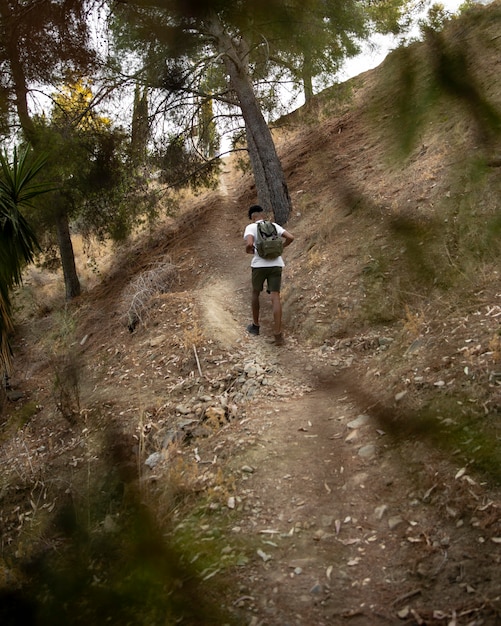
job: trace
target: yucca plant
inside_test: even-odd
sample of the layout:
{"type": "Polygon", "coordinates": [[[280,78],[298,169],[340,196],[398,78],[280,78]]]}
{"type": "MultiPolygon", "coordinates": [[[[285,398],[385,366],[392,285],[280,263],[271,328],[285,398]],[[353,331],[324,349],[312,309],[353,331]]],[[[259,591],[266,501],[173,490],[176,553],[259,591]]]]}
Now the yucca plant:
{"type": "Polygon", "coordinates": [[[33,262],[36,253],[40,247],[34,232],[21,212],[21,208],[31,206],[34,198],[50,190],[51,186],[45,183],[33,182],[46,162],[46,156],[41,156],[33,159],[28,148],[20,154],[15,148],[11,163],[6,154],[0,156],[0,370],[9,371],[12,353],[9,341],[9,335],[13,328],[10,294],[11,288],[22,283],[22,271],[26,264],[33,262]]]}

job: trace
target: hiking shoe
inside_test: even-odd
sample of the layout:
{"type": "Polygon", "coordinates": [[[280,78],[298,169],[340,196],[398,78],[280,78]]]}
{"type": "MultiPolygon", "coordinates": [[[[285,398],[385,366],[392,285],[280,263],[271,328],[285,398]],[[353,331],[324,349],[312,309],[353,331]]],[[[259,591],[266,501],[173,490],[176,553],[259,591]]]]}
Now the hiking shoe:
{"type": "Polygon", "coordinates": [[[260,330],[260,326],[256,325],[253,323],[249,325],[248,325],[246,331],[253,335],[259,335],[260,330]]]}
{"type": "Polygon", "coordinates": [[[284,339],[282,333],[281,333],[277,335],[274,335],[274,340],[271,342],[275,345],[280,346],[284,345],[284,339]]]}

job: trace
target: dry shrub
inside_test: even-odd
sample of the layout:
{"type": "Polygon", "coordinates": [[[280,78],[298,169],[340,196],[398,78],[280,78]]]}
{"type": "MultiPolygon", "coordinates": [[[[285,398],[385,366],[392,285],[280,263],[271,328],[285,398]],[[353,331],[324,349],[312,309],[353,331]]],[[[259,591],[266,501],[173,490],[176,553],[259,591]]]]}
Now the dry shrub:
{"type": "Polygon", "coordinates": [[[71,423],[75,423],[76,417],[80,412],[80,379],[81,367],[77,355],[70,353],[54,355],[51,361],[54,377],[53,393],[57,409],[60,411],[61,415],[71,423]]]}
{"type": "Polygon", "coordinates": [[[122,298],[126,312],[124,318],[125,323],[132,333],[138,324],[144,324],[147,318],[152,297],[158,294],[169,292],[178,278],[178,271],[176,266],[169,262],[159,262],[137,276],[126,288],[122,298]]]}
{"type": "Polygon", "coordinates": [[[204,340],[204,333],[197,320],[195,320],[190,327],[183,325],[182,336],[181,341],[183,347],[187,354],[193,350],[193,346],[197,347],[197,348],[201,346],[204,340]]]}
{"type": "Polygon", "coordinates": [[[315,270],[324,266],[325,264],[325,254],[316,247],[308,251],[307,262],[307,267],[311,270],[315,270]]]}
{"type": "Polygon", "coordinates": [[[14,299],[16,320],[23,322],[33,319],[40,319],[44,318],[55,310],[63,306],[61,282],[61,276],[55,272],[33,266],[28,266],[24,273],[22,285],[14,291],[14,299]]]}
{"type": "Polygon", "coordinates": [[[166,477],[166,484],[170,493],[170,497],[176,502],[185,498],[200,490],[200,480],[198,467],[194,459],[187,457],[176,450],[176,444],[171,444],[169,449],[170,455],[170,463],[169,461],[166,477]]]}
{"type": "Polygon", "coordinates": [[[80,412],[80,382],[83,366],[80,355],[76,347],[76,319],[67,307],[53,315],[52,319],[53,323],[51,328],[40,341],[40,348],[44,355],[44,359],[49,364],[52,377],[52,395],[57,408],[61,415],[71,423],[75,423],[77,417],[80,412]]]}
{"type": "Polygon", "coordinates": [[[414,338],[419,337],[425,324],[425,317],[423,312],[413,313],[410,308],[406,303],[404,307],[405,313],[404,329],[414,338]]]}
{"type": "Polygon", "coordinates": [[[184,454],[178,443],[174,442],[163,450],[162,458],[155,470],[157,476],[161,476],[161,481],[141,480],[141,499],[148,504],[159,521],[164,524],[169,523],[175,511],[180,514],[193,504],[193,498],[198,495],[206,489],[203,480],[200,469],[195,460],[184,454]]]}
{"type": "Polygon", "coordinates": [[[489,349],[492,353],[492,359],[494,363],[501,363],[501,337],[497,332],[491,339],[489,343],[489,349]]]}

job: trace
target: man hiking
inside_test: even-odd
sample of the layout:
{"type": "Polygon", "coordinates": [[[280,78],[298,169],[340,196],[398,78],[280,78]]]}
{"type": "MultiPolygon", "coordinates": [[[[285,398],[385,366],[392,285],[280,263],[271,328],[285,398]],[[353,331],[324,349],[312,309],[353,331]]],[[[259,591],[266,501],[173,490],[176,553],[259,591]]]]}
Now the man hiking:
{"type": "MultiPolygon", "coordinates": [[[[258,248],[263,237],[258,228],[264,231],[266,213],[260,205],[252,205],[247,212],[251,223],[245,228],[244,235],[246,253],[254,255],[251,262],[252,274],[252,313],[253,323],[247,326],[247,330],[250,334],[259,335],[260,329],[259,319],[260,309],[260,295],[263,290],[264,282],[267,281],[267,291],[271,296],[274,325],[274,344],[283,345],[284,341],[282,331],[282,308],[280,294],[282,270],[285,264],[280,254],[274,258],[268,258],[269,254],[262,252],[263,256],[258,253],[258,248]]],[[[278,249],[290,245],[294,239],[293,235],[276,223],[272,222],[273,227],[268,226],[268,231],[271,229],[275,233],[270,237],[275,239],[282,238],[283,246],[281,244],[278,249]]]]}

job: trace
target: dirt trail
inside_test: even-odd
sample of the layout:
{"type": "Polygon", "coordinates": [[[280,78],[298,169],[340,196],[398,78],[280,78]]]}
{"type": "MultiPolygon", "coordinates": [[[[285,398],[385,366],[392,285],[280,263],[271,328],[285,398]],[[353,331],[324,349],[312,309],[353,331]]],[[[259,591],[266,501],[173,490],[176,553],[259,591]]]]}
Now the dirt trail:
{"type": "MultiPolygon", "coordinates": [[[[446,489],[438,475],[422,465],[422,445],[414,440],[397,446],[369,413],[361,412],[344,388],[343,379],[359,385],[358,372],[340,354],[335,367],[286,331],[286,345],[278,348],[266,342],[272,327],[271,304],[265,293],[262,297],[262,336],[246,336],[245,325],[250,321],[250,256],[244,254],[242,235],[246,220],[242,210],[236,214],[229,189],[227,200],[220,205],[213,229],[226,227],[228,249],[208,247],[200,250],[201,257],[219,271],[197,291],[205,326],[213,340],[263,364],[273,364],[276,397],[258,397],[248,406],[246,419],[233,425],[227,439],[245,443],[230,455],[235,484],[234,536],[256,546],[255,558],[241,572],[238,589],[233,591],[227,603],[240,615],[241,623],[256,626],[346,624],[361,626],[372,624],[497,624],[496,618],[490,612],[484,596],[475,592],[479,578],[472,548],[482,534],[462,522],[465,511],[445,513],[445,506],[431,506],[431,491],[446,489]]],[[[484,588],[496,593],[496,560],[485,562],[484,588]]]]}
{"type": "MultiPolygon", "coordinates": [[[[331,500],[332,490],[327,481],[332,482],[331,471],[338,472],[339,455],[329,438],[338,422],[334,417],[342,413],[335,399],[325,392],[317,392],[298,399],[284,398],[278,401],[257,401],[243,430],[250,440],[256,443],[231,462],[237,476],[240,467],[259,468],[256,472],[244,473],[236,495],[250,514],[242,517],[237,532],[257,537],[264,557],[258,557],[241,589],[244,599],[236,602],[241,610],[267,614],[266,623],[282,623],[287,614],[302,624],[310,623],[312,607],[307,590],[323,577],[330,562],[316,550],[320,544],[309,545],[301,535],[303,528],[321,530],[323,519],[335,523],[331,500]],[[306,603],[307,615],[300,615],[306,603]],[[326,422],[318,428],[318,419],[326,422]],[[306,573],[298,575],[298,566],[306,573]],[[324,457],[319,464],[319,452],[324,457]]],[[[261,313],[262,335],[256,338],[245,334],[245,326],[250,320],[250,256],[244,254],[243,243],[238,247],[233,239],[228,252],[235,259],[230,263],[220,264],[220,273],[197,293],[204,317],[204,328],[210,337],[225,348],[238,349],[264,365],[274,363],[284,380],[300,389],[310,384],[311,373],[304,370],[300,364],[305,358],[290,335],[285,346],[278,348],[267,343],[267,335],[271,336],[271,304],[266,293],[261,295],[261,313]]],[[[226,211],[220,211],[219,225],[225,222],[243,230],[245,223],[237,223],[230,205],[226,204],[226,211]]]]}
{"type": "Polygon", "coordinates": [[[228,308],[228,303],[235,301],[235,287],[234,283],[223,278],[216,278],[210,280],[206,286],[199,291],[198,296],[199,301],[204,317],[204,331],[208,337],[213,337],[225,348],[229,348],[235,345],[241,336],[241,326],[235,318],[233,312],[228,308]]]}
{"type": "MultiPolygon", "coordinates": [[[[272,331],[271,303],[266,293],[262,294],[262,335],[258,337],[247,336],[244,329],[250,318],[250,256],[243,255],[243,244],[229,251],[238,261],[221,265],[219,276],[201,289],[198,294],[204,315],[204,324],[214,340],[227,348],[239,349],[262,364],[273,363],[283,383],[296,389],[297,393],[272,400],[258,400],[251,405],[243,432],[253,444],[231,461],[238,482],[235,496],[240,502],[241,515],[235,533],[257,543],[256,558],[241,583],[241,600],[235,600],[247,623],[264,624],[311,624],[334,623],[329,619],[336,615],[351,615],[351,624],[367,624],[376,612],[378,588],[372,581],[374,562],[387,547],[376,540],[372,526],[365,522],[378,504],[376,488],[383,489],[388,479],[376,474],[377,465],[369,450],[369,461],[359,457],[356,451],[363,443],[376,442],[382,437],[375,432],[375,425],[366,426],[364,436],[353,430],[355,444],[346,444],[347,423],[355,419],[358,413],[344,392],[318,382],[308,347],[300,345],[285,329],[287,341],[285,346],[278,348],[267,343],[272,331]],[[254,470],[241,472],[242,466],[254,470]]],[[[235,222],[233,214],[221,212],[221,218],[235,222]]]]}

